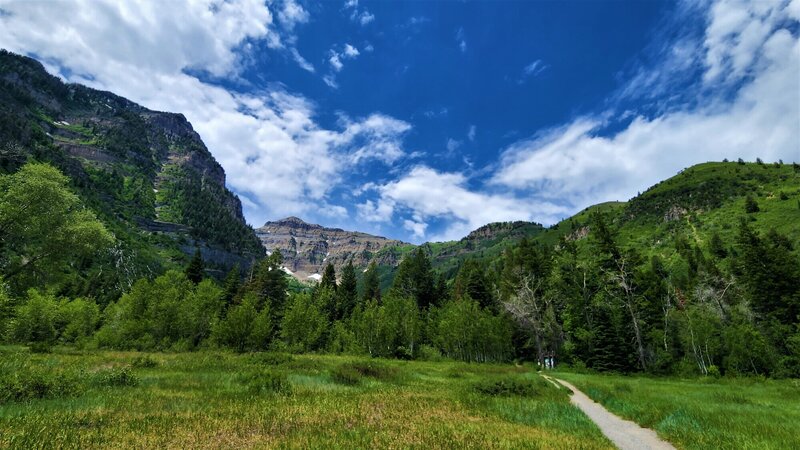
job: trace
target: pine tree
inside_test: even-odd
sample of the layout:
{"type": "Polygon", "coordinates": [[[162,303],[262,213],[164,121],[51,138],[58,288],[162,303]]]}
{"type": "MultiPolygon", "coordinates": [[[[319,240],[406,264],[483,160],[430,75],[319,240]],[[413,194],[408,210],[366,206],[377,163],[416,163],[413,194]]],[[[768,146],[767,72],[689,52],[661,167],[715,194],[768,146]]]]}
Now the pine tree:
{"type": "Polygon", "coordinates": [[[408,296],[414,298],[421,311],[426,309],[438,300],[435,296],[434,275],[430,261],[421,246],[420,247],[415,251],[406,257],[399,266],[397,274],[393,283],[392,290],[397,292],[400,296],[408,296]]]}
{"type": "Polygon", "coordinates": [[[336,320],[349,317],[356,305],[358,296],[357,287],[357,279],[355,269],[351,261],[342,269],[342,279],[337,291],[337,303],[336,320]]]}
{"type": "Polygon", "coordinates": [[[381,296],[380,281],[375,262],[372,261],[365,272],[363,280],[363,288],[362,303],[365,304],[370,300],[375,300],[380,304],[381,296]]]}
{"type": "Polygon", "coordinates": [[[745,200],[745,212],[748,213],[755,213],[760,211],[759,205],[758,204],[756,200],[750,195],[748,195],[745,200]]]}
{"type": "Polygon", "coordinates": [[[322,278],[319,285],[319,289],[330,289],[335,292],[337,289],[336,275],[334,266],[332,264],[328,263],[324,269],[322,278]]]}
{"type": "Polygon", "coordinates": [[[227,274],[223,284],[224,288],[223,300],[224,300],[226,307],[233,303],[241,287],[241,274],[238,262],[227,274]]]}
{"type": "Polygon", "coordinates": [[[726,257],[728,253],[721,238],[717,232],[714,232],[710,240],[709,245],[709,249],[712,255],[720,259],[722,259],[726,257]]]}
{"type": "Polygon", "coordinates": [[[187,278],[195,284],[199,284],[203,280],[204,276],[204,265],[202,256],[198,247],[196,250],[192,259],[186,269],[185,273],[187,278]]]}

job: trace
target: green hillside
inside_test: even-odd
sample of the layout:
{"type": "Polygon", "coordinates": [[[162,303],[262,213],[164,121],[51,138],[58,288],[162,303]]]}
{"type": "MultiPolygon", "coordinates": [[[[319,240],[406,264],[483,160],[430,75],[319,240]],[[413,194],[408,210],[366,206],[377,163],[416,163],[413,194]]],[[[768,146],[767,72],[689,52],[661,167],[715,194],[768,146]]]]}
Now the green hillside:
{"type": "Polygon", "coordinates": [[[67,176],[71,188],[114,236],[113,248],[93,259],[90,267],[73,268],[71,281],[56,288],[65,293],[113,298],[139,278],[158,274],[171,267],[183,265],[196,248],[200,248],[209,269],[225,270],[237,263],[244,267],[265,254],[252,229],[245,223],[239,199],[225,187],[225,173],[183,115],[152,111],[113,94],[63,82],[47,73],[39,61],[0,50],[0,174],[13,174],[30,161],[49,163],[67,176]],[[116,270],[102,270],[111,265],[116,270]]]}

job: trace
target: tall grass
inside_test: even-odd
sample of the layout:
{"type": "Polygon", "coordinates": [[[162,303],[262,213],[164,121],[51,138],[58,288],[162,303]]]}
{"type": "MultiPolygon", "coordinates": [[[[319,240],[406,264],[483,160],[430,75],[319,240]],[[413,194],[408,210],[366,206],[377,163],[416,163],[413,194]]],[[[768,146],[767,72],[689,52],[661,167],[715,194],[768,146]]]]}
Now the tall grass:
{"type": "Polygon", "coordinates": [[[766,380],[755,378],[731,379],[675,379],[603,375],[565,374],[558,375],[575,384],[578,388],[616,414],[653,429],[661,436],[680,447],[694,449],[723,448],[739,449],[744,448],[777,449],[800,448],[800,380],[766,380]]]}
{"type": "Polygon", "coordinates": [[[206,448],[294,447],[335,448],[613,448],[592,423],[568,403],[567,395],[544,382],[528,367],[382,360],[348,357],[311,355],[293,356],[270,354],[237,355],[214,352],[166,354],[146,354],[119,352],[78,352],[56,347],[51,354],[31,354],[20,349],[5,354],[0,347],[2,361],[13,360],[21,370],[86,374],[77,380],[81,390],[65,395],[0,402],[0,448],[82,447],[143,448],[159,447],[206,448]],[[347,371],[356,379],[356,383],[342,383],[336,379],[340,371],[347,371]],[[493,386],[502,386],[496,393],[493,386]]]}

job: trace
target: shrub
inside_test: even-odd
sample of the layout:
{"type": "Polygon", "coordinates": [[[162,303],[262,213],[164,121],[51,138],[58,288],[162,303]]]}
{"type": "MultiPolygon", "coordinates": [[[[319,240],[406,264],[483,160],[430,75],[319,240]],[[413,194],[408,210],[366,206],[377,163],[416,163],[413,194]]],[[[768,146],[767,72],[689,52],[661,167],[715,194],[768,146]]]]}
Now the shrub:
{"type": "Polygon", "coordinates": [[[73,374],[62,372],[55,372],[29,367],[21,367],[11,372],[0,373],[0,403],[29,401],[36,399],[59,398],[76,395],[80,392],[82,387],[78,381],[78,377],[73,374]]]}
{"type": "Polygon", "coordinates": [[[292,393],[291,383],[285,373],[271,370],[261,370],[242,375],[239,380],[247,386],[248,390],[254,394],[261,394],[270,393],[287,395],[292,393]]]}
{"type": "Polygon", "coordinates": [[[285,353],[273,352],[258,352],[250,355],[250,361],[256,364],[273,365],[280,365],[288,363],[294,361],[294,357],[290,355],[285,353]]]}
{"type": "Polygon", "coordinates": [[[134,386],[138,385],[139,380],[130,368],[112,368],[99,371],[94,374],[94,384],[98,386],[109,387],[134,386]]]}
{"type": "Polygon", "coordinates": [[[374,361],[368,361],[364,362],[354,362],[345,364],[363,376],[385,381],[393,379],[397,376],[398,372],[396,368],[384,365],[384,364],[374,361]]]}
{"type": "Polygon", "coordinates": [[[48,342],[34,342],[29,345],[29,349],[31,353],[42,354],[48,354],[52,352],[52,345],[48,342]]]}
{"type": "Polygon", "coordinates": [[[474,390],[482,394],[490,396],[512,396],[531,397],[538,396],[541,391],[541,386],[531,380],[524,380],[512,378],[505,378],[503,379],[490,380],[478,382],[474,386],[474,390]]]}
{"type": "Polygon", "coordinates": [[[331,377],[333,381],[339,384],[348,385],[355,385],[360,382],[362,377],[361,373],[351,366],[346,364],[335,367],[331,372],[331,377]]]}
{"type": "Polygon", "coordinates": [[[137,356],[132,360],[131,365],[134,368],[154,368],[158,366],[158,362],[155,359],[148,355],[141,356],[137,356]]]}

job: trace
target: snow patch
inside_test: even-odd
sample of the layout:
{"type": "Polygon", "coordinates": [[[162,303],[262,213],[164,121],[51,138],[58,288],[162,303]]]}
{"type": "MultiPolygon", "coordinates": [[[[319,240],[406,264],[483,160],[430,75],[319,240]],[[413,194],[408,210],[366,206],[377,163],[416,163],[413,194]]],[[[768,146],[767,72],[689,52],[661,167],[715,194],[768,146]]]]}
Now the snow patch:
{"type": "Polygon", "coordinates": [[[316,281],[321,281],[322,277],[322,275],[316,273],[314,274],[310,275],[307,277],[316,281]]]}
{"type": "Polygon", "coordinates": [[[290,275],[294,275],[292,271],[291,271],[287,268],[283,266],[282,265],[281,270],[282,270],[286,273],[290,275]]]}

